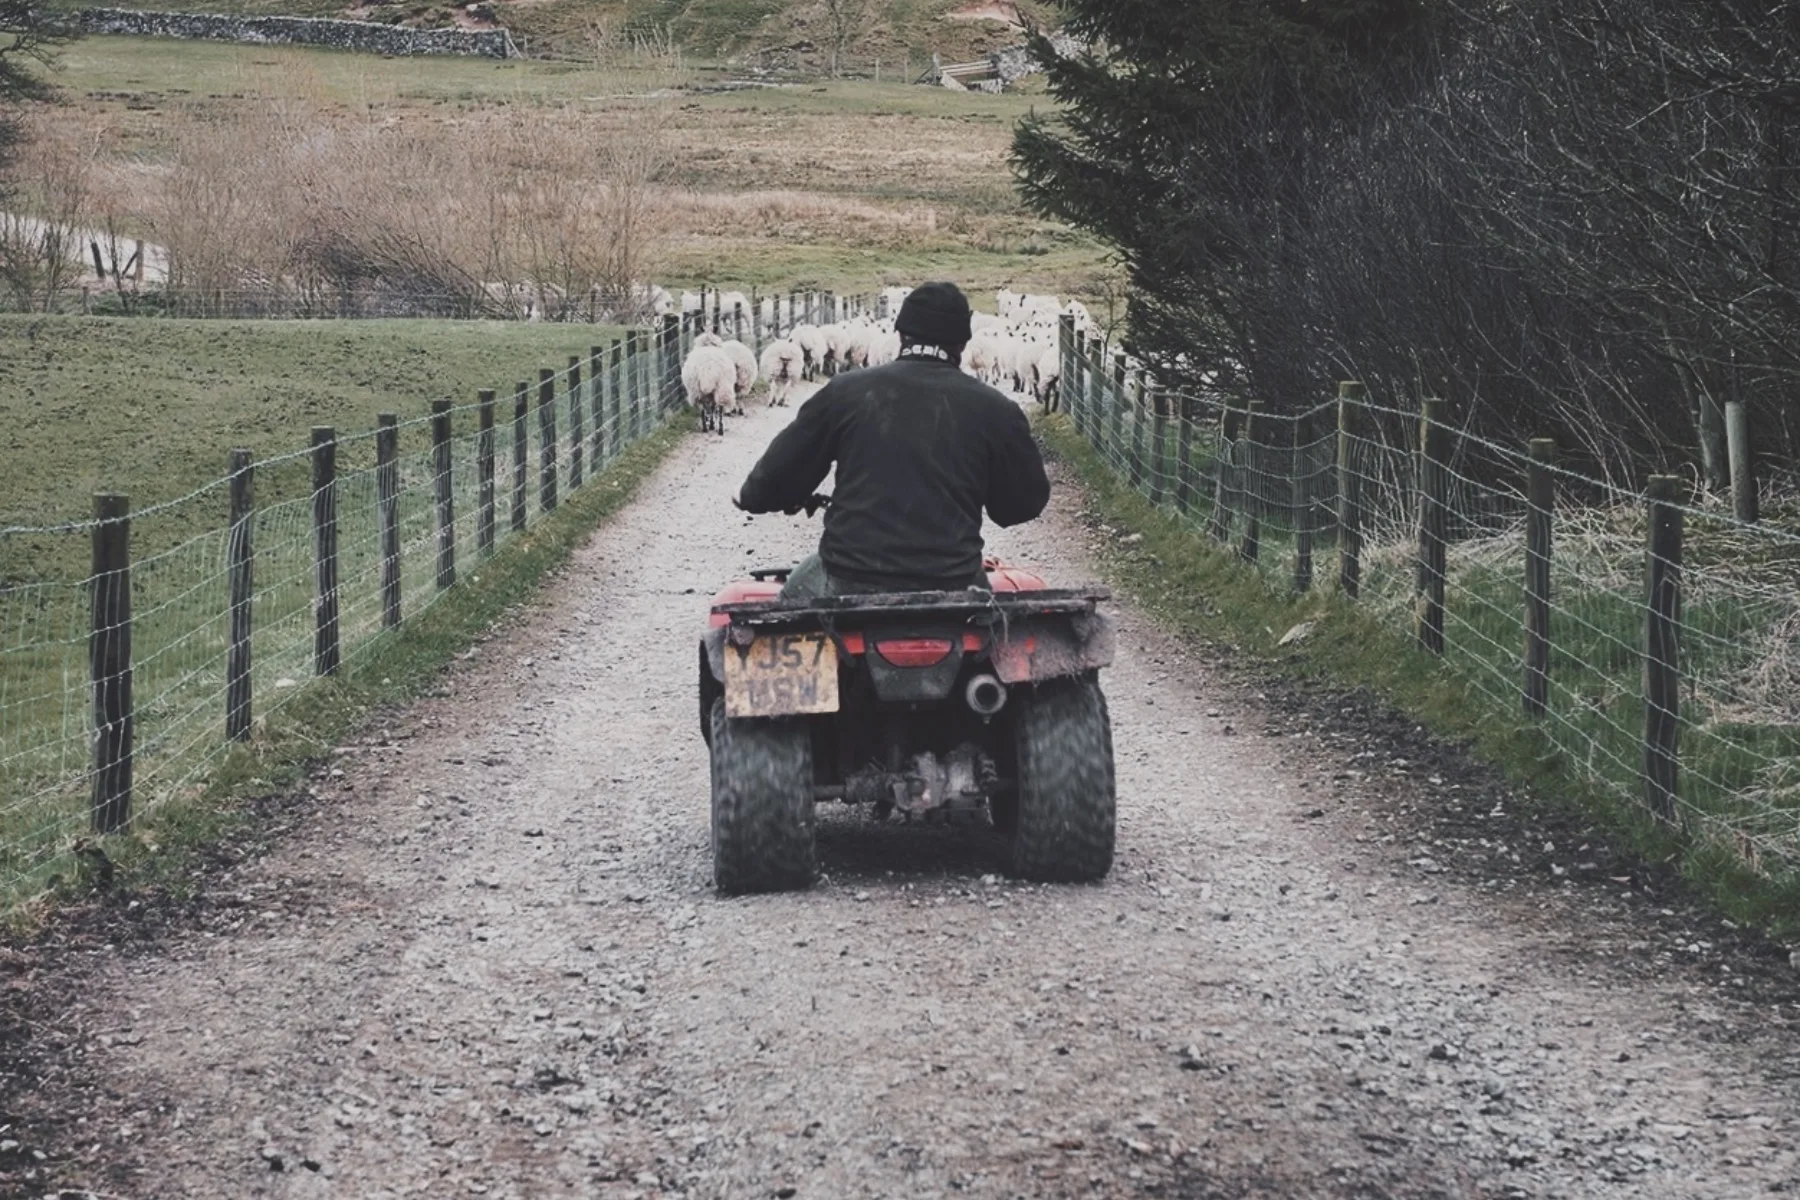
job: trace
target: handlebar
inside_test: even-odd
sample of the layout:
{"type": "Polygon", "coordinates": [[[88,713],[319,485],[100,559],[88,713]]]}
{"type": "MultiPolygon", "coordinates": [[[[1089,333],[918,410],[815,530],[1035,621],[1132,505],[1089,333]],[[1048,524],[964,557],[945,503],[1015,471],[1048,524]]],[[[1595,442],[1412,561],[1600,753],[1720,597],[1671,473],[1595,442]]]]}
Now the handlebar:
{"type": "MultiPolygon", "coordinates": [[[[784,510],[785,515],[798,515],[804,509],[808,517],[813,517],[820,509],[831,506],[832,498],[828,495],[815,493],[801,506],[784,510]]],[[[733,505],[741,509],[743,506],[735,495],[732,501],[733,505]]]]}

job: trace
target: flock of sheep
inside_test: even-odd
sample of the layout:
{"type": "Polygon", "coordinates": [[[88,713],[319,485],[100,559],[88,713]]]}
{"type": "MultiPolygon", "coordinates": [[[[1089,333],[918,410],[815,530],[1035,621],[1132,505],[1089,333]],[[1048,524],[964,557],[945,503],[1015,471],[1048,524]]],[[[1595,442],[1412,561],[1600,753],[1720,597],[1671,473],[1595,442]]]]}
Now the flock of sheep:
{"type": "MultiPolygon", "coordinates": [[[[723,433],[725,416],[744,414],[743,404],[760,381],[766,381],[769,407],[785,406],[800,383],[892,362],[899,356],[902,344],[893,322],[910,290],[890,287],[881,292],[876,315],[859,313],[825,325],[799,321],[766,343],[759,357],[746,343],[716,331],[699,334],[683,365],[682,378],[687,403],[699,412],[701,430],[723,433]]],[[[1089,311],[1079,302],[1002,290],[995,294],[997,313],[975,313],[972,323],[973,337],[963,357],[962,370],[995,387],[1051,404],[1060,378],[1059,323],[1067,315],[1086,336],[1098,333],[1089,311]]],[[[710,307],[719,326],[727,313],[737,318],[750,313],[753,329],[779,329],[779,302],[765,299],[757,313],[739,292],[711,298],[690,293],[682,297],[683,317],[705,319],[710,307]]]]}

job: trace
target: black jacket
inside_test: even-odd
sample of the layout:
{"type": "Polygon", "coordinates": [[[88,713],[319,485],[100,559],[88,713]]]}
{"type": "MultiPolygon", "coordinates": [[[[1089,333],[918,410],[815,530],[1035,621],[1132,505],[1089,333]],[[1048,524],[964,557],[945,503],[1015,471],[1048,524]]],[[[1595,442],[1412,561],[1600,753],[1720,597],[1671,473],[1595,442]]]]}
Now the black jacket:
{"type": "Polygon", "coordinates": [[[801,406],[792,424],[776,436],[740,491],[741,503],[750,512],[774,512],[803,506],[837,463],[832,506],[826,511],[820,553],[828,575],[858,588],[905,590],[960,589],[981,578],[983,507],[996,524],[1009,527],[1036,518],[1047,504],[1050,489],[1043,462],[1019,404],[947,363],[925,357],[907,357],[888,365],[838,376],[801,406]]]}

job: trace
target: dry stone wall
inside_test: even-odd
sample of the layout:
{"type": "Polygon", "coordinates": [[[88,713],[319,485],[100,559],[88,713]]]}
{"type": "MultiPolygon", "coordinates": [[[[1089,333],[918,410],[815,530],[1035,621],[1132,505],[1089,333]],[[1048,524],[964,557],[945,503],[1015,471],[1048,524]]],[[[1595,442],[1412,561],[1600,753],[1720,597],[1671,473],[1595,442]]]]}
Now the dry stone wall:
{"type": "Polygon", "coordinates": [[[519,53],[506,30],[417,29],[369,22],[314,18],[280,17],[251,17],[201,13],[167,13],[105,8],[83,10],[75,20],[83,33],[147,36],[260,44],[311,45],[394,56],[456,55],[498,58],[519,57],[519,53]]]}

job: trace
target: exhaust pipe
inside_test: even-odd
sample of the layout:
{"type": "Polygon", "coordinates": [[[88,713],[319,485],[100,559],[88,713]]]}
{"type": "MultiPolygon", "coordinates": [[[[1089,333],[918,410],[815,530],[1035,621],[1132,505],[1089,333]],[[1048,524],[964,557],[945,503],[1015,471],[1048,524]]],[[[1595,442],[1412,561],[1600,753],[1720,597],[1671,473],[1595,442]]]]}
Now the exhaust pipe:
{"type": "Polygon", "coordinates": [[[971,710],[985,719],[993,717],[1003,709],[1008,699],[1007,688],[993,674],[981,674],[971,679],[965,690],[965,701],[971,710]]]}

